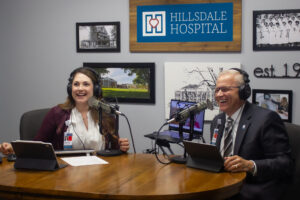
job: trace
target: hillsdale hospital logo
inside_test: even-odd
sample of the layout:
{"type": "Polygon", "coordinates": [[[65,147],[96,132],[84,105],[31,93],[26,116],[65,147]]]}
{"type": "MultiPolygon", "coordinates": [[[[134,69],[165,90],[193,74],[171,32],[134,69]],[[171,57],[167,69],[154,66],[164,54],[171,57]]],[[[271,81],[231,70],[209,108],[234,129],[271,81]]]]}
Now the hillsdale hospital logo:
{"type": "Polygon", "coordinates": [[[214,4],[210,3],[203,4],[181,4],[169,5],[137,6],[137,42],[194,42],[205,41],[209,42],[218,41],[233,41],[233,3],[218,3],[214,4]]]}
{"type": "Polygon", "coordinates": [[[166,36],[166,12],[164,11],[157,11],[153,12],[142,12],[142,22],[143,32],[142,34],[144,37],[149,36],[166,36]]]}

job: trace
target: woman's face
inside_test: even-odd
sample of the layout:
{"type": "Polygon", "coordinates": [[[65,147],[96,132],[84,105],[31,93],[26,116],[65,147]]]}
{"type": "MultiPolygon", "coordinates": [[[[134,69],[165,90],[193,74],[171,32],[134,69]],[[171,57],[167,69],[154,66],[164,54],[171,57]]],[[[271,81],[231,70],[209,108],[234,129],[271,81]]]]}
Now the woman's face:
{"type": "Polygon", "coordinates": [[[91,79],[89,77],[82,73],[76,73],[73,80],[72,87],[72,96],[74,100],[76,105],[79,104],[87,104],[89,98],[93,96],[93,83],[91,79]]]}

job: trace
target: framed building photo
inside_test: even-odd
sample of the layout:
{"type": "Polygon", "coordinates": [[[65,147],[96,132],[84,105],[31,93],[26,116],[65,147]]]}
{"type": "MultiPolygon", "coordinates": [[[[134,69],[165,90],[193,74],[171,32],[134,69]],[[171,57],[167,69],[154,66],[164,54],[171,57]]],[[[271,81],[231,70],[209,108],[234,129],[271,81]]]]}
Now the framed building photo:
{"type": "Polygon", "coordinates": [[[90,23],[76,23],[76,40],[77,52],[120,52],[120,22],[94,22],[90,23]]]}
{"type": "Polygon", "coordinates": [[[142,103],[148,103],[155,104],[155,63],[83,63],[83,67],[90,67],[97,71],[101,75],[102,93],[104,99],[109,102],[142,103]]]}
{"type": "Polygon", "coordinates": [[[260,106],[274,111],[278,113],[282,119],[284,121],[292,123],[292,91],[290,90],[271,90],[257,89],[253,89],[252,92],[253,92],[252,97],[252,102],[260,106]]]}
{"type": "Polygon", "coordinates": [[[164,66],[165,104],[165,118],[168,119],[170,114],[169,112],[170,108],[170,103],[172,99],[183,101],[196,102],[207,102],[207,100],[211,101],[213,105],[213,110],[207,109],[205,111],[205,121],[208,122],[212,121],[215,116],[220,113],[218,104],[215,99],[215,93],[216,81],[219,73],[225,70],[232,68],[241,68],[241,64],[237,62],[172,62],[165,62],[164,66]]]}
{"type": "Polygon", "coordinates": [[[253,11],[253,50],[257,51],[272,50],[300,50],[300,9],[295,10],[273,10],[257,11],[253,11]]]}

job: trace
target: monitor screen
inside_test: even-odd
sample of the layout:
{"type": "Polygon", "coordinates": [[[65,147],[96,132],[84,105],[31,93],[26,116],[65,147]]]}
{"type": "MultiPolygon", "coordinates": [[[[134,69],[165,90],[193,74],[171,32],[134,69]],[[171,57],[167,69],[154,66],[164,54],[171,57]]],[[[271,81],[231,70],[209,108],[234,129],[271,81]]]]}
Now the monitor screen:
{"type": "MultiPolygon", "coordinates": [[[[172,99],[170,103],[170,119],[176,117],[176,114],[185,109],[195,104],[196,104],[196,102],[182,101],[178,100],[174,100],[172,99]]],[[[205,110],[195,114],[194,119],[194,133],[197,134],[202,134],[203,132],[204,122],[204,118],[205,110]]],[[[191,132],[190,127],[190,118],[188,118],[183,126],[183,131],[186,132],[191,132]]],[[[175,121],[169,124],[169,129],[172,130],[179,130],[179,123],[175,121]]]]}

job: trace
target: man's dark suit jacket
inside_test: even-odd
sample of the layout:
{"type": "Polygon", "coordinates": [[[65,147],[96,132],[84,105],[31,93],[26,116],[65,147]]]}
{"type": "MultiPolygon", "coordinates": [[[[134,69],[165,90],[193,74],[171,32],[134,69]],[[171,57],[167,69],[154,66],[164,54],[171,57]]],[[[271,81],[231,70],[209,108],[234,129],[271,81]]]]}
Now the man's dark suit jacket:
{"type": "MultiPolygon", "coordinates": [[[[253,199],[257,200],[262,199],[269,199],[271,200],[280,199],[284,193],[293,169],[293,162],[290,155],[291,151],[287,133],[284,125],[280,117],[276,112],[262,108],[253,104],[246,102],[237,130],[234,148],[234,155],[238,155],[247,160],[252,160],[256,163],[257,169],[257,173],[255,177],[250,174],[247,174],[246,180],[240,192],[238,199],[253,199]]],[[[221,119],[221,124],[219,128],[219,134],[216,141],[216,146],[220,149],[220,144],[225,124],[225,113],[221,113],[213,119],[210,130],[212,135],[214,130],[217,126],[218,119],[221,119]]]]}

